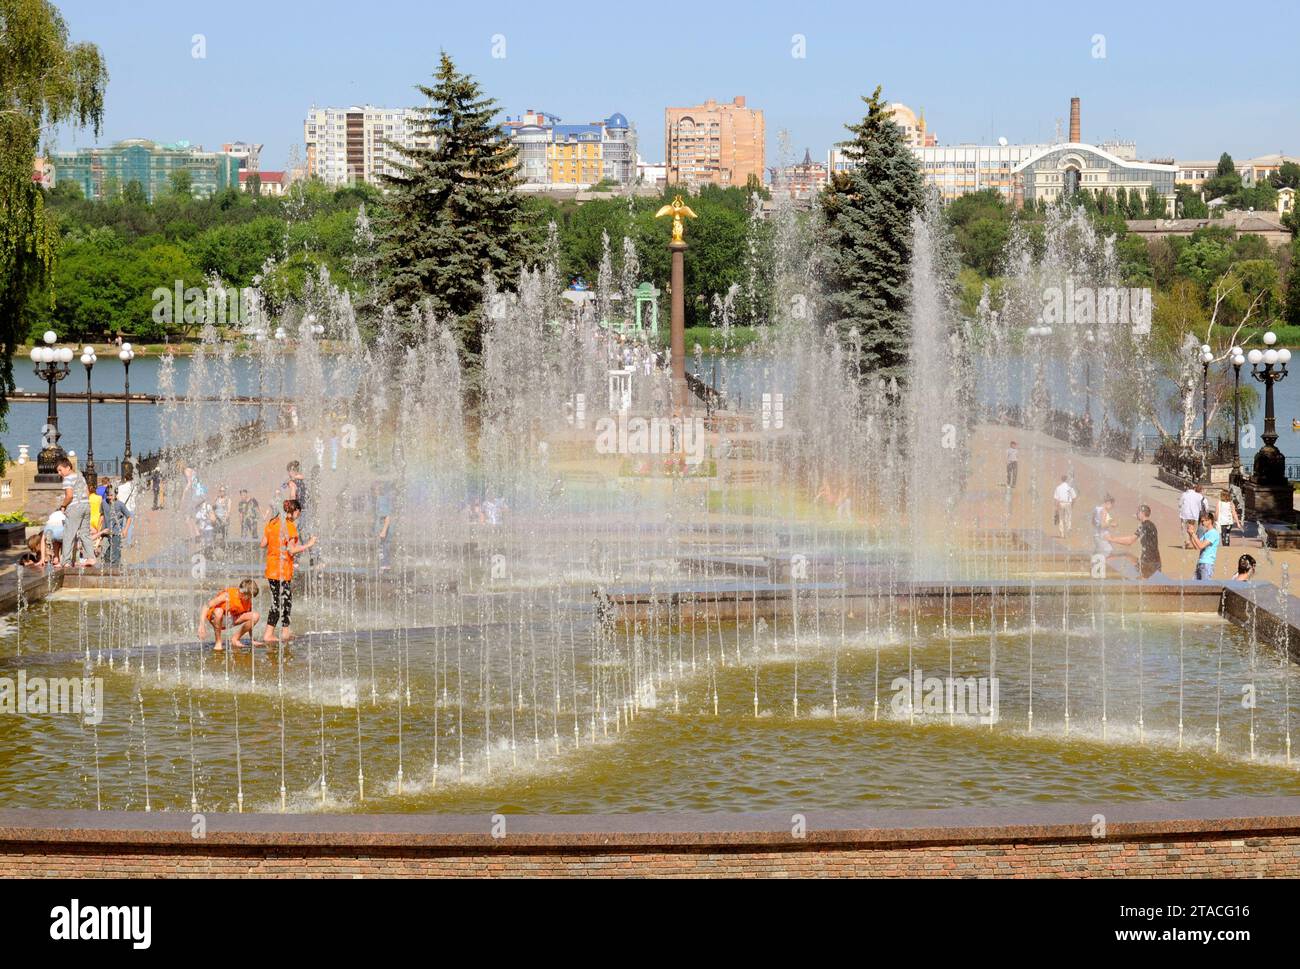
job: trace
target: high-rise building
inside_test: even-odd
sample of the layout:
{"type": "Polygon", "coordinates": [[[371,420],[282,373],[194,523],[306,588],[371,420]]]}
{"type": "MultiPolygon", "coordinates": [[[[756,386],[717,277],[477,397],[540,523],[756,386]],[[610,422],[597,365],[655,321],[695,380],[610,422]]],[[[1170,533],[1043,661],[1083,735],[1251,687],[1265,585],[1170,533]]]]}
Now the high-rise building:
{"type": "Polygon", "coordinates": [[[526,187],[563,186],[586,187],[605,180],[621,185],[628,185],[636,179],[636,137],[634,128],[621,113],[616,112],[604,120],[585,124],[562,124],[557,116],[530,109],[516,118],[507,118],[502,127],[519,150],[519,171],[526,187]]]}
{"type": "Polygon", "coordinates": [[[254,172],[260,171],[260,155],[263,145],[246,143],[241,141],[222,144],[222,151],[235,157],[239,162],[239,169],[254,172]]]}
{"type": "Polygon", "coordinates": [[[401,158],[400,149],[433,148],[433,137],[418,132],[425,115],[415,109],[378,107],[367,105],[344,108],[311,108],[304,122],[304,140],[306,147],[306,173],[334,186],[363,182],[380,185],[382,174],[399,174],[393,163],[401,158]]]}
{"type": "Polygon", "coordinates": [[[107,148],[94,148],[52,153],[50,157],[55,183],[71,181],[78,183],[87,198],[98,199],[120,192],[132,182],[138,183],[150,201],[169,190],[173,173],[184,169],[189,173],[192,194],[199,197],[208,197],[219,191],[238,186],[238,161],[234,156],[224,153],[207,152],[184,141],[173,144],[160,144],[144,139],[128,139],[107,148]]]}
{"type": "Polygon", "coordinates": [[[765,127],[763,111],[746,107],[744,96],[737,96],[731,103],[721,104],[712,99],[692,107],[669,107],[665,109],[665,147],[668,183],[690,185],[713,184],[725,187],[746,185],[751,176],[762,182],[764,171],[765,147],[765,127]]]}

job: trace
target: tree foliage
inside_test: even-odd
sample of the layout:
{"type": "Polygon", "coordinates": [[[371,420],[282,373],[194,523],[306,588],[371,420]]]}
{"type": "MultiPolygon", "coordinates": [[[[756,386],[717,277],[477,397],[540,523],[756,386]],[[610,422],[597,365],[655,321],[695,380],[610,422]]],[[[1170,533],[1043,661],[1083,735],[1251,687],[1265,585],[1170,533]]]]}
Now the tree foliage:
{"type": "MultiPolygon", "coordinates": [[[[0,365],[0,384],[6,392],[12,388],[12,355],[24,332],[29,294],[47,284],[57,259],[57,231],[46,211],[44,196],[33,180],[33,165],[43,132],[56,125],[68,123],[100,130],[108,73],[101,54],[93,44],[70,42],[64,19],[49,0],[0,0],[0,282],[0,337],[5,345],[0,365]]],[[[0,416],[8,405],[0,399],[0,416]]]]}
{"type": "Polygon", "coordinates": [[[879,87],[865,101],[868,113],[860,122],[846,126],[853,136],[843,149],[852,166],[847,172],[836,173],[821,197],[827,255],[827,301],[835,328],[859,376],[904,377],[909,338],[908,287],[913,238],[913,216],[923,202],[922,181],[917,159],[905,142],[901,129],[892,121],[879,87]]]}

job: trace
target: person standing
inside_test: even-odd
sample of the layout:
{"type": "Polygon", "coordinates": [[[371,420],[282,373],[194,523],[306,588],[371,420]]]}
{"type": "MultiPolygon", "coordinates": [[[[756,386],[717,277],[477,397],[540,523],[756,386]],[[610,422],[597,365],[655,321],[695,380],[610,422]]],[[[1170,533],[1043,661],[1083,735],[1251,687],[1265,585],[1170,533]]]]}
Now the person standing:
{"type": "Polygon", "coordinates": [[[240,520],[240,538],[257,538],[260,514],[260,507],[256,498],[250,495],[246,489],[241,489],[237,510],[240,520]]]}
{"type": "Polygon", "coordinates": [[[106,539],[104,560],[106,565],[121,565],[121,548],[129,538],[131,527],[132,515],[126,503],[122,501],[116,488],[111,485],[107,488],[104,498],[103,516],[106,539]]]}
{"type": "Polygon", "coordinates": [[[1229,547],[1231,530],[1235,527],[1241,532],[1243,528],[1242,523],[1229,491],[1225,489],[1220,491],[1219,498],[1217,502],[1217,523],[1222,539],[1222,547],[1229,547]]]}
{"type": "Polygon", "coordinates": [[[160,471],[155,468],[149,475],[149,483],[152,496],[152,510],[156,511],[161,510],[162,506],[160,503],[161,487],[162,480],[160,471]]]}
{"type": "Polygon", "coordinates": [[[134,538],[133,520],[137,505],[137,488],[133,476],[124,475],[116,490],[117,500],[123,503],[128,514],[128,525],[125,532],[124,541],[130,544],[134,538]]]}
{"type": "Polygon", "coordinates": [[[390,538],[392,507],[392,499],[386,483],[378,481],[373,485],[373,504],[377,530],[378,562],[380,571],[391,571],[391,542],[390,538]]]}
{"type": "Polygon", "coordinates": [[[1008,488],[1015,488],[1018,477],[1018,446],[1016,441],[1012,440],[1010,443],[1006,453],[1006,483],[1008,488]]]}
{"type": "Polygon", "coordinates": [[[58,460],[57,471],[62,477],[64,496],[60,507],[67,516],[64,531],[63,568],[75,564],[79,545],[84,567],[92,567],[96,565],[94,545],[91,533],[89,489],[83,476],[76,473],[70,460],[65,457],[58,460]]]}
{"type": "MultiPolygon", "coordinates": [[[[1179,504],[1179,511],[1180,523],[1184,533],[1194,529],[1204,509],[1204,501],[1200,484],[1189,484],[1188,488],[1180,495],[1179,504]]],[[[1193,547],[1184,537],[1184,549],[1193,547]]]]}
{"type": "Polygon", "coordinates": [[[1142,578],[1149,578],[1161,569],[1162,565],[1159,547],[1158,532],[1155,523],[1150,520],[1151,510],[1147,504],[1140,504],[1137,510],[1136,516],[1138,523],[1135,533],[1130,536],[1115,536],[1110,539],[1113,544],[1126,546],[1137,544],[1139,548],[1139,572],[1142,578]]]}
{"type": "Polygon", "coordinates": [[[1062,475],[1060,482],[1054,491],[1053,496],[1056,508],[1055,515],[1059,535],[1063,540],[1072,530],[1072,506],[1078,497],[1077,492],[1069,482],[1068,475],[1062,475]]]}
{"type": "Polygon", "coordinates": [[[217,539],[220,546],[224,548],[228,540],[229,524],[231,505],[226,488],[223,486],[219,488],[218,496],[213,506],[216,521],[217,539]]]}
{"type": "Polygon", "coordinates": [[[1187,531],[1188,536],[1194,547],[1200,552],[1197,562],[1195,576],[1196,580],[1212,580],[1218,549],[1221,543],[1221,536],[1217,529],[1214,515],[1207,510],[1200,515],[1201,532],[1199,537],[1189,524],[1187,531]]]}
{"type": "Polygon", "coordinates": [[[1114,497],[1106,493],[1101,504],[1094,509],[1092,520],[1094,543],[1094,553],[1108,555],[1114,550],[1110,540],[1110,529],[1115,525],[1111,513],[1115,503],[1114,497]]]}
{"type": "Polygon", "coordinates": [[[283,514],[272,517],[265,527],[260,546],[266,550],[265,576],[268,582],[271,602],[263,638],[263,643],[289,642],[293,637],[290,621],[292,606],[292,584],[295,557],[315,545],[317,539],[313,536],[305,544],[300,541],[296,522],[301,512],[301,507],[296,499],[286,499],[283,504],[283,514]],[[277,638],[275,631],[277,626],[282,626],[281,635],[277,638]]]}

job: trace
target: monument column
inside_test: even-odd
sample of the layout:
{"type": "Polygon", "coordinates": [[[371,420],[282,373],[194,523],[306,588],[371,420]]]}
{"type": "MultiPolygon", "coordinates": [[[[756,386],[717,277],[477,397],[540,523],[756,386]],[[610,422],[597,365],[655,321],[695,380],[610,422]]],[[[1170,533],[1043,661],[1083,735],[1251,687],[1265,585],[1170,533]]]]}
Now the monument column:
{"type": "Polygon", "coordinates": [[[689,405],[689,395],[685,378],[685,363],[684,310],[685,306],[684,255],[687,245],[684,241],[684,227],[683,218],[695,218],[696,214],[684,203],[681,195],[677,195],[671,204],[662,206],[656,213],[656,218],[672,216],[672,236],[669,245],[671,260],[671,296],[670,345],[672,372],[672,394],[674,408],[685,410],[689,405]]]}
{"type": "Polygon", "coordinates": [[[672,241],[669,245],[671,256],[671,334],[670,341],[674,407],[684,408],[688,405],[689,395],[685,379],[685,355],[684,314],[685,296],[684,273],[684,255],[687,245],[684,241],[672,241]]]}

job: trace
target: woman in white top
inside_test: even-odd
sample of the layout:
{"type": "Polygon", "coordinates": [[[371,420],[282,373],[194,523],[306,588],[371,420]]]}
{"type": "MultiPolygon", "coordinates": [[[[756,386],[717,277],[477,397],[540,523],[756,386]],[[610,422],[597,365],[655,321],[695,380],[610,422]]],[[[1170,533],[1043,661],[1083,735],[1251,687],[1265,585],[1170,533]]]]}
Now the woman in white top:
{"type": "Polygon", "coordinates": [[[1216,520],[1222,539],[1222,544],[1226,547],[1230,545],[1230,531],[1235,526],[1240,532],[1243,527],[1235,505],[1232,501],[1230,492],[1226,490],[1221,490],[1217,505],[1216,520]]]}

